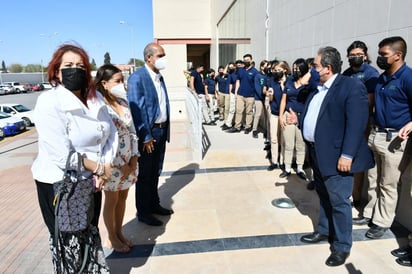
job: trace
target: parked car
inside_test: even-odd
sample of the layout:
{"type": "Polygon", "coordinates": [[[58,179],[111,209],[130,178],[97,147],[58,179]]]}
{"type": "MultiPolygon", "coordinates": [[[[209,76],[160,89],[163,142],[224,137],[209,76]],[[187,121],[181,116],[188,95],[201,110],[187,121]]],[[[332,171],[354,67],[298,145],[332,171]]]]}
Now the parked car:
{"type": "Polygon", "coordinates": [[[15,93],[15,88],[13,86],[2,84],[1,86],[0,84],[0,88],[2,88],[5,92],[5,94],[10,94],[15,93]]]}
{"type": "Polygon", "coordinates": [[[26,126],[24,121],[21,119],[17,117],[15,117],[3,112],[0,112],[0,127],[3,131],[5,136],[15,135],[21,132],[26,130],[26,126]]]}
{"type": "Polygon", "coordinates": [[[30,91],[40,91],[44,89],[43,85],[40,83],[36,84],[34,84],[30,85],[30,91]]]}
{"type": "Polygon", "coordinates": [[[14,87],[16,93],[26,93],[29,89],[27,84],[22,84],[18,82],[14,82],[14,81],[12,82],[4,82],[5,85],[9,85],[13,87],[14,87]]]}
{"type": "Polygon", "coordinates": [[[25,106],[20,104],[16,104],[4,103],[0,105],[0,111],[15,116],[24,120],[26,127],[31,126],[33,123],[33,119],[34,113],[33,115],[33,110],[31,110],[25,106]]]}
{"type": "Polygon", "coordinates": [[[0,95],[5,95],[6,93],[6,92],[1,86],[0,88],[0,95]]]}
{"type": "Polygon", "coordinates": [[[42,82],[39,84],[43,85],[44,89],[51,89],[52,87],[52,85],[48,82],[42,82]]]}
{"type": "Polygon", "coordinates": [[[5,134],[4,130],[0,127],[0,141],[4,139],[5,135],[5,134]]]}

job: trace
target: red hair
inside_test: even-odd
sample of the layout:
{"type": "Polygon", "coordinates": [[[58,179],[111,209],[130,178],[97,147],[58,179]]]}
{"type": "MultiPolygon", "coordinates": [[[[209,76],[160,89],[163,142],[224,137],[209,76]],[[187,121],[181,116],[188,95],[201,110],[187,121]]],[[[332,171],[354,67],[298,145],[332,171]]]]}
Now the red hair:
{"type": "Polygon", "coordinates": [[[70,51],[80,55],[82,59],[84,64],[84,68],[86,71],[87,82],[88,82],[86,90],[89,97],[95,97],[96,93],[94,83],[91,74],[91,67],[88,55],[86,51],[79,46],[74,45],[70,44],[63,44],[55,51],[50,62],[49,63],[47,71],[48,75],[48,80],[52,86],[56,86],[61,84],[61,80],[57,77],[62,61],[62,57],[65,53],[70,51]]]}

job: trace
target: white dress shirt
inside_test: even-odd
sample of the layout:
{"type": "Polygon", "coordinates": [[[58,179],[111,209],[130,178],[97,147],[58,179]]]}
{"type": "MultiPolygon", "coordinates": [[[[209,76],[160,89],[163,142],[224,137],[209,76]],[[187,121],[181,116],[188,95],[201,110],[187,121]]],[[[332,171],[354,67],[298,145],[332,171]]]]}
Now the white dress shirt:
{"type": "Polygon", "coordinates": [[[326,81],[322,86],[318,86],[318,93],[314,95],[312,99],[309,104],[307,112],[305,116],[303,128],[303,136],[305,140],[311,142],[315,142],[315,134],[316,126],[320,110],[320,109],[329,89],[333,83],[337,76],[335,73],[331,78],[326,81]]]}
{"type": "MultiPolygon", "coordinates": [[[[39,96],[34,111],[34,120],[38,134],[38,155],[32,166],[32,171],[34,179],[46,183],[53,183],[62,179],[63,174],[68,154],[72,147],[83,156],[94,161],[100,161],[104,163],[111,163],[117,153],[118,145],[118,138],[117,131],[108,112],[106,105],[101,94],[97,92],[97,97],[93,98],[87,100],[87,107],[70,91],[61,86],[59,86],[49,91],[45,92],[39,96]]],[[[77,166],[78,161],[76,154],[71,158],[70,165],[74,170],[77,166]]],[[[92,172],[83,170],[83,177],[89,177],[92,172]]]]}
{"type": "Polygon", "coordinates": [[[146,63],[145,65],[147,70],[148,70],[153,82],[156,89],[157,95],[159,101],[160,113],[158,117],[156,118],[155,123],[159,123],[166,122],[167,120],[166,96],[165,91],[162,85],[160,80],[162,76],[160,73],[157,74],[152,70],[150,68],[146,63]]]}

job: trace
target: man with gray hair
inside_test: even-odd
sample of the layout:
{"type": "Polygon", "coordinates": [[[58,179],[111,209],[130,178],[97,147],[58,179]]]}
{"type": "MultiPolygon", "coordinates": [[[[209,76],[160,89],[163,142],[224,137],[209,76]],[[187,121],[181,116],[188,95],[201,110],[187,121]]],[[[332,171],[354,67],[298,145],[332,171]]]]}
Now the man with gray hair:
{"type": "Polygon", "coordinates": [[[306,102],[305,108],[300,117],[301,130],[309,153],[309,160],[314,173],[315,188],[320,198],[320,213],[317,230],[313,233],[301,237],[301,241],[308,243],[314,243],[329,239],[331,246],[331,254],[326,261],[327,266],[336,266],[344,264],[350,252],[352,244],[352,212],[351,203],[349,199],[352,193],[353,185],[353,173],[367,170],[374,166],[374,161],[364,136],[368,120],[368,99],[365,86],[360,81],[340,75],[342,61],[339,52],[333,47],[320,48],[314,62],[314,69],[311,74],[319,74],[319,85],[317,91],[310,94],[306,102]]]}

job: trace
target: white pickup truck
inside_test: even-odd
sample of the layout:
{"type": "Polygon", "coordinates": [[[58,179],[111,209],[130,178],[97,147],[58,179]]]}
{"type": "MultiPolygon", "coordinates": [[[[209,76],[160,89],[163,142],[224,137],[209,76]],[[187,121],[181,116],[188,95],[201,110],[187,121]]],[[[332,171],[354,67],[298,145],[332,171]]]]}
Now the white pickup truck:
{"type": "Polygon", "coordinates": [[[5,82],[2,84],[7,85],[14,87],[16,93],[21,93],[21,92],[25,93],[29,90],[29,86],[24,84],[20,84],[19,82],[5,82]]]}

